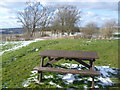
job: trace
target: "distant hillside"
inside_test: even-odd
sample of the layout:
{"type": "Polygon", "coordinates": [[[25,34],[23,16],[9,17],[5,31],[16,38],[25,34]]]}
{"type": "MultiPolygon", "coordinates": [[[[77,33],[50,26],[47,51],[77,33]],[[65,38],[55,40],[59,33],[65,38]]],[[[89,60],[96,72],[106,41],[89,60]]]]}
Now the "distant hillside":
{"type": "Polygon", "coordinates": [[[24,33],[24,32],[23,28],[3,28],[1,29],[0,30],[0,34],[20,34],[24,33]]]}

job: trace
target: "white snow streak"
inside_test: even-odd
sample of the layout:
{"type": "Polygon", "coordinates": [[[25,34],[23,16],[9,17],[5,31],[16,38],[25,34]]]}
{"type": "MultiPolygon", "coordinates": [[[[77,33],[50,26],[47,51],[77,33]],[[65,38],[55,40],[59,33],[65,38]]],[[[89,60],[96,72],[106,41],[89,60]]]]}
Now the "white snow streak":
{"type": "MultiPolygon", "coordinates": [[[[9,45],[11,43],[16,43],[14,44],[20,43],[20,45],[15,45],[11,48],[0,52],[0,56],[1,55],[5,52],[7,51],[11,51],[19,49],[28,45],[31,43],[38,41],[45,40],[43,39],[34,39],[36,40],[26,41],[19,41],[7,42],[3,44],[0,44],[0,46],[5,45],[9,45]]],[[[35,50],[38,51],[38,49],[35,50]]]]}

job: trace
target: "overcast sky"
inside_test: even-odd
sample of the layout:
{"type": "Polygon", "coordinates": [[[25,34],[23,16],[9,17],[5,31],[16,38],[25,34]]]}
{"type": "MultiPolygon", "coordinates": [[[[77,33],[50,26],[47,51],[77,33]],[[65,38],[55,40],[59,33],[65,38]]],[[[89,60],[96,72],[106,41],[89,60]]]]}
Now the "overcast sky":
{"type": "MultiPolygon", "coordinates": [[[[88,23],[91,22],[95,22],[100,26],[102,26],[106,21],[114,19],[114,20],[118,21],[118,1],[120,0],[38,0],[36,1],[40,1],[41,4],[45,6],[52,6],[52,7],[61,5],[65,5],[67,4],[76,6],[80,11],[81,9],[82,14],[81,15],[81,23],[80,21],[79,26],[84,26],[88,23]]],[[[17,22],[17,12],[20,11],[24,10],[25,6],[25,2],[29,0],[1,0],[0,3],[0,28],[10,28],[21,27],[21,24],[17,22]]]]}

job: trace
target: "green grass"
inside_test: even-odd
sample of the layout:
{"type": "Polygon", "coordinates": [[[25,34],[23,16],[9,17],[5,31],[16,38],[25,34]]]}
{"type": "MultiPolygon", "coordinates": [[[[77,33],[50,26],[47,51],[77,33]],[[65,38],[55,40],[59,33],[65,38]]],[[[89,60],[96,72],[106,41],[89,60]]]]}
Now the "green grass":
{"type": "MultiPolygon", "coordinates": [[[[55,40],[48,40],[35,42],[27,46],[15,51],[5,52],[2,56],[2,79],[3,77],[2,84],[4,89],[5,87],[12,88],[19,88],[23,87],[22,84],[29,76],[31,73],[32,69],[36,66],[38,66],[40,62],[40,58],[37,54],[45,50],[63,50],[84,51],[96,51],[100,57],[100,59],[96,60],[95,65],[100,66],[108,65],[111,67],[118,67],[118,40],[98,40],[80,39],[57,39],[55,40]],[[35,51],[35,49],[39,49],[39,51],[35,51]]],[[[67,61],[63,60],[59,61],[59,64],[67,61]]],[[[74,63],[77,63],[73,61],[71,61],[74,63]]],[[[47,60],[46,58],[45,63],[47,60]]],[[[29,86],[32,87],[32,86],[33,85],[29,86]]],[[[54,86],[49,86],[52,87],[54,86]]]]}

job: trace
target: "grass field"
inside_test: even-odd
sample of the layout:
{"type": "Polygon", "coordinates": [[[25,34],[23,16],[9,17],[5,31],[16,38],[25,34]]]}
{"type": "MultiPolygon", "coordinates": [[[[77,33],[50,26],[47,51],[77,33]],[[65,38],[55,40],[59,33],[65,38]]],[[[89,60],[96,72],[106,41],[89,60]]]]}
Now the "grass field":
{"type": "MultiPolygon", "coordinates": [[[[92,39],[94,40],[88,39],[57,39],[55,40],[47,40],[35,42],[25,47],[20,48],[20,49],[13,51],[4,52],[2,55],[2,78],[3,78],[1,87],[6,88],[23,88],[23,82],[25,82],[27,78],[29,78],[31,74],[32,69],[36,66],[38,66],[40,61],[40,57],[37,54],[45,50],[62,50],[85,51],[96,51],[100,57],[100,59],[96,60],[95,65],[98,66],[108,66],[116,68],[118,67],[118,40],[98,40],[92,39]]],[[[61,87],[65,87],[70,88],[74,84],[77,86],[73,86],[79,88],[84,86],[86,84],[82,84],[80,87],[77,83],[81,83],[76,81],[76,84],[74,83],[67,85],[63,83],[61,78],[60,77],[56,77],[57,74],[55,73],[47,73],[46,71],[45,75],[50,75],[50,74],[54,76],[54,80],[52,81],[56,81],[56,80],[62,85],[64,85],[61,87]]],[[[47,83],[52,79],[48,79],[43,85],[35,84],[34,83],[29,85],[28,87],[33,88],[41,87],[46,88],[54,88],[57,86],[53,85],[47,83]]],[[[52,66],[60,65],[63,63],[71,63],[78,64],[77,62],[73,61],[69,62],[71,61],[60,60],[59,62],[52,66]]],[[[46,58],[45,63],[48,61],[46,58]]],[[[116,80],[117,79],[113,80],[116,81],[116,80]]],[[[7,48],[6,46],[5,48],[7,48]]]]}

